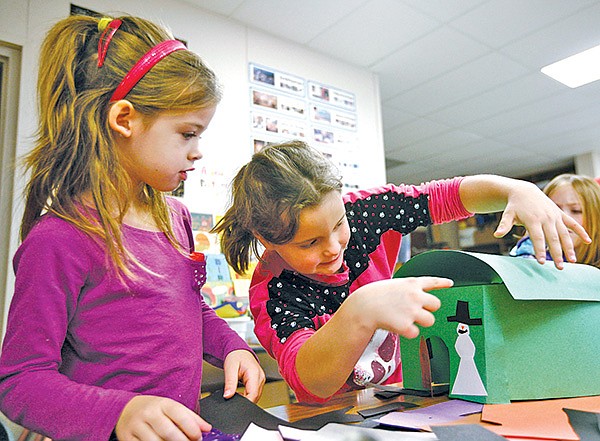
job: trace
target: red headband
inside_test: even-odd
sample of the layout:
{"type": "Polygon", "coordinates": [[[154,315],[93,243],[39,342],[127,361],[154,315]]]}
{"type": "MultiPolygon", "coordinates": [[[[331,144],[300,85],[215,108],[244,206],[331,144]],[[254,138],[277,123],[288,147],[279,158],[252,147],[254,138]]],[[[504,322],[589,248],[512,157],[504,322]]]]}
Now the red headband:
{"type": "Polygon", "coordinates": [[[110,99],[110,103],[124,98],[149,70],[161,60],[173,52],[179,50],[183,50],[187,49],[184,44],[177,40],[168,40],[160,43],[152,48],[137,62],[125,76],[114,92],[110,99]]]}

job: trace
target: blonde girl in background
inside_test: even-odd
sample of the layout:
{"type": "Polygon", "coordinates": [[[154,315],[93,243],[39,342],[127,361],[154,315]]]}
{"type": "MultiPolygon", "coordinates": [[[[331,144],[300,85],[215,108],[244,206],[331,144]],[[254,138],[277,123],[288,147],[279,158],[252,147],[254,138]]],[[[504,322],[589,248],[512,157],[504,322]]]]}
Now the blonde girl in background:
{"type": "Polygon", "coordinates": [[[545,244],[549,245],[556,267],[563,268],[562,250],[570,261],[576,260],[569,228],[585,241],[590,240],[582,226],[559,209],[532,183],[496,176],[482,175],[428,182],[420,185],[392,185],[342,194],[342,183],[335,169],[319,152],[298,141],[265,147],[240,169],[232,183],[233,203],[214,230],[220,233],[223,252],[231,266],[240,273],[247,270],[251,253],[257,253],[261,244],[265,249],[253,274],[250,290],[250,307],[255,320],[255,332],[262,345],[278,362],[280,371],[300,401],[324,402],[337,392],[368,385],[398,382],[402,379],[398,334],[412,339],[420,333],[417,325],[431,326],[441,301],[428,291],[452,286],[452,280],[434,277],[392,279],[402,236],[421,226],[465,218],[475,213],[505,211],[494,235],[500,237],[508,233],[514,224],[524,224],[531,231],[539,262],[545,262],[545,244]]]}
{"type": "MultiPolygon", "coordinates": [[[[591,265],[600,268],[600,185],[593,179],[586,176],[574,174],[562,174],[555,177],[544,187],[543,192],[563,211],[574,219],[585,228],[592,240],[591,244],[585,243],[576,234],[571,235],[579,263],[591,265]]],[[[524,236],[511,251],[511,255],[521,257],[533,257],[533,248],[529,236],[524,236]]],[[[547,253],[547,258],[551,259],[550,253],[547,253]]]]}
{"type": "Polygon", "coordinates": [[[128,16],[110,20],[73,15],[50,28],[41,48],[38,83],[40,123],[35,147],[24,160],[31,176],[26,188],[26,203],[21,228],[21,244],[13,260],[16,280],[0,362],[0,410],[12,421],[55,440],[156,440],[197,440],[212,427],[197,415],[203,359],[224,368],[226,398],[234,394],[239,380],[243,381],[248,399],[259,399],[265,376],[247,344],[203,302],[200,289],[206,278],[203,256],[194,252],[189,211],[178,201],[164,194],[177,188],[201,157],[199,139],[210,123],[221,96],[215,74],[198,57],[164,29],[144,19],[128,16]]]}

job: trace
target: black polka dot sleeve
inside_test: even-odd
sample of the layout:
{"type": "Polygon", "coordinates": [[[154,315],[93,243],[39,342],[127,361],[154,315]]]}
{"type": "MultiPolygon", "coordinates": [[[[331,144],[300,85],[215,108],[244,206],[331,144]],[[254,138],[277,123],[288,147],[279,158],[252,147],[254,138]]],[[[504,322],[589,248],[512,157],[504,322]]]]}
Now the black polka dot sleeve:
{"type": "Polygon", "coordinates": [[[394,230],[404,234],[410,233],[418,227],[428,225],[432,223],[430,214],[427,194],[422,194],[411,196],[391,191],[370,195],[362,199],[346,203],[347,216],[351,233],[350,239],[346,253],[346,261],[354,280],[367,268],[369,261],[369,255],[379,246],[381,237],[387,231],[394,230]]]}
{"type": "Polygon", "coordinates": [[[310,280],[298,274],[284,270],[280,276],[272,279],[268,284],[269,298],[266,304],[266,308],[271,320],[271,327],[276,333],[280,343],[284,343],[293,332],[303,328],[316,329],[313,320],[318,315],[331,315],[336,312],[348,294],[348,284],[340,286],[323,285],[310,280]]]}

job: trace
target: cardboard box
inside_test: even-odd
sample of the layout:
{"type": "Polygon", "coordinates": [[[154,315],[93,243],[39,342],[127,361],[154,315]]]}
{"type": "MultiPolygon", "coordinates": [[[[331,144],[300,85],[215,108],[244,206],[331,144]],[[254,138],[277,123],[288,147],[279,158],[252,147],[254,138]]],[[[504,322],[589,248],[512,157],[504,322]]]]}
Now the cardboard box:
{"type": "Polygon", "coordinates": [[[557,270],[551,262],[541,265],[531,259],[449,250],[434,250],[414,256],[398,270],[395,277],[430,275],[451,278],[455,283],[452,288],[434,291],[443,304],[435,314],[436,322],[431,328],[422,328],[420,337],[413,339],[401,338],[401,347],[404,387],[422,390],[448,389],[450,397],[483,403],[507,403],[511,401],[600,395],[600,270],[589,265],[565,264],[565,270],[557,270]]]}

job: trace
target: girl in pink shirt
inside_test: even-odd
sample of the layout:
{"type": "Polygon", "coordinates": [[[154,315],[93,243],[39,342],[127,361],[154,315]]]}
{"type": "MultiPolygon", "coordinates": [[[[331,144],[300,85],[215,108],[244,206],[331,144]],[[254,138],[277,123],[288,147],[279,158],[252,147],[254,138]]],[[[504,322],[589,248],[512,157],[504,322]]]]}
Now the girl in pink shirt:
{"type": "Polygon", "coordinates": [[[247,344],[202,301],[201,290],[206,274],[202,255],[194,253],[189,210],[164,194],[177,188],[200,157],[199,138],[209,125],[221,96],[216,78],[199,57],[161,28],[144,19],[127,16],[112,20],[72,15],[53,26],[42,44],[38,85],[40,120],[37,143],[24,161],[32,175],[26,189],[26,204],[21,229],[22,243],[14,258],[16,284],[0,361],[0,410],[11,420],[55,440],[153,440],[158,439],[197,440],[212,427],[198,416],[203,358],[225,370],[225,397],[233,397],[239,380],[243,381],[248,399],[259,399],[265,376],[247,344]]]}
{"type": "Polygon", "coordinates": [[[342,183],[331,163],[300,140],[266,147],[238,172],[233,182],[233,203],[214,231],[220,232],[223,252],[231,266],[238,272],[247,271],[251,252],[258,254],[259,244],[265,249],[253,274],[250,290],[250,307],[255,320],[255,332],[262,345],[278,362],[280,371],[301,401],[325,401],[337,392],[374,383],[380,384],[401,381],[401,373],[398,334],[413,339],[419,332],[417,325],[430,326],[441,301],[428,291],[452,286],[452,280],[432,277],[392,279],[402,236],[421,226],[465,218],[472,214],[505,210],[495,236],[504,236],[516,224],[527,225],[532,234],[538,260],[544,263],[546,241],[558,268],[563,266],[563,249],[569,261],[575,261],[570,229],[589,242],[589,237],[581,226],[558,208],[532,183],[494,176],[484,175],[429,182],[421,185],[392,185],[341,195],[342,183]]]}

